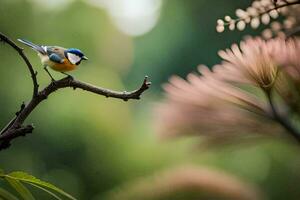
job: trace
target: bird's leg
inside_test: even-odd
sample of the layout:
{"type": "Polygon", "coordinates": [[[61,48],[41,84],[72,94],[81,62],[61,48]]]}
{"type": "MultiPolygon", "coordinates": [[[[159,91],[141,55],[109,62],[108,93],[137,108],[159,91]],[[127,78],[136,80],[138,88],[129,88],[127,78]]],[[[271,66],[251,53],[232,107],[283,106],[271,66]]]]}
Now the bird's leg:
{"type": "Polygon", "coordinates": [[[52,82],[56,81],[55,80],[52,76],[48,70],[47,66],[44,66],[44,69],[50,77],[52,82]]]}
{"type": "Polygon", "coordinates": [[[63,74],[72,79],[74,79],[73,76],[72,76],[69,74],[64,72],[60,72],[63,74]]]}

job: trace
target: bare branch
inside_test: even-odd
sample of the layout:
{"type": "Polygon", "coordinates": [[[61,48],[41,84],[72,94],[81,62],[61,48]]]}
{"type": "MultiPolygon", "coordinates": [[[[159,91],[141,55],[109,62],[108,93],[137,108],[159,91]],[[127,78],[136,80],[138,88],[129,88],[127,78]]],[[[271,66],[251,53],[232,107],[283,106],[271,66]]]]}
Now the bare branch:
{"type": "Polygon", "coordinates": [[[33,96],[36,96],[38,93],[38,87],[39,87],[36,76],[37,74],[37,72],[35,72],[32,65],[29,61],[29,60],[25,54],[24,55],[23,49],[18,46],[10,39],[2,33],[0,31],[0,41],[2,41],[8,44],[18,52],[26,64],[31,75],[31,77],[33,84],[33,96]]]}
{"type": "Polygon", "coordinates": [[[47,96],[57,89],[69,87],[73,88],[74,90],[77,88],[84,90],[107,97],[111,97],[115,98],[122,99],[126,101],[129,99],[140,99],[141,94],[146,90],[148,89],[151,84],[151,83],[147,81],[148,77],[146,76],[140,88],[136,90],[129,92],[123,91],[125,92],[120,92],[107,89],[99,87],[73,79],[72,77],[67,77],[58,81],[53,82],[53,84],[51,84],[42,91],[40,92],[45,96],[47,96]]]}
{"type": "Polygon", "coordinates": [[[20,111],[17,112],[15,117],[4,127],[0,133],[0,151],[9,147],[12,140],[18,137],[23,136],[27,134],[32,132],[34,128],[33,125],[29,125],[23,126],[24,122],[31,113],[40,103],[48,98],[51,94],[57,90],[65,88],[73,88],[74,90],[78,88],[93,93],[107,97],[117,98],[126,101],[130,99],[134,99],[138,100],[144,91],[145,91],[150,87],[151,83],[146,79],[148,79],[147,75],[144,79],[142,84],[139,89],[129,92],[124,91],[124,92],[115,91],[96,86],[76,80],[69,76],[57,81],[52,82],[42,90],[38,92],[38,86],[37,82],[36,75],[31,64],[27,58],[24,54],[22,49],[19,47],[7,37],[0,32],[0,40],[1,40],[7,43],[17,51],[23,59],[27,65],[32,77],[34,89],[34,93],[31,99],[28,104],[22,104],[20,111]]]}
{"type": "Polygon", "coordinates": [[[7,148],[11,145],[10,142],[12,140],[18,137],[23,136],[24,136],[29,133],[32,133],[34,128],[33,125],[26,125],[28,126],[17,128],[18,129],[11,128],[6,131],[5,134],[1,135],[0,136],[0,150],[6,149],[7,148]]]}

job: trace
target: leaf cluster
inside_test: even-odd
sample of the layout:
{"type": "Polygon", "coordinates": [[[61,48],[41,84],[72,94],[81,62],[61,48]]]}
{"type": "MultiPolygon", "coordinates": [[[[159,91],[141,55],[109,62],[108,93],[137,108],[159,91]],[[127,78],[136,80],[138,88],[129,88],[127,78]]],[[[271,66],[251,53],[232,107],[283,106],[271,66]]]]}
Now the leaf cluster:
{"type": "Polygon", "coordinates": [[[34,187],[47,193],[53,197],[58,200],[62,200],[63,198],[61,197],[66,197],[63,199],[67,199],[76,200],[76,198],[75,198],[61,189],[52,184],[45,181],[43,181],[31,175],[21,171],[17,171],[9,173],[5,173],[4,171],[0,169],[0,178],[4,181],[6,182],[16,191],[17,195],[13,194],[5,189],[1,187],[0,188],[0,200],[17,200],[21,199],[26,200],[35,200],[35,198],[32,193],[27,187],[26,185],[29,185],[34,187]]]}

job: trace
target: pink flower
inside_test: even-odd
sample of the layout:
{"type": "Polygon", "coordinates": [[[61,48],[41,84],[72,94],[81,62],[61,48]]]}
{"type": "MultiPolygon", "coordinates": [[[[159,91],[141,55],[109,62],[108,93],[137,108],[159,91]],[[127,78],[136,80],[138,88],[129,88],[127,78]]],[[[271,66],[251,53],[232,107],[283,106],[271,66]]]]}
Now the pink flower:
{"type": "Polygon", "coordinates": [[[279,108],[286,108],[291,106],[291,102],[298,104],[299,101],[292,101],[296,97],[287,82],[298,80],[300,84],[300,62],[298,56],[300,56],[300,43],[298,39],[292,39],[288,41],[279,38],[266,41],[259,38],[249,38],[242,42],[238,45],[234,44],[231,48],[224,51],[220,51],[219,54],[224,61],[219,65],[214,66],[211,70],[204,66],[199,66],[199,71],[201,75],[193,74],[189,74],[185,80],[175,76],[170,79],[170,83],[164,86],[166,93],[166,100],[157,107],[156,118],[158,130],[163,136],[183,134],[197,134],[213,136],[236,136],[246,134],[272,134],[281,133],[283,129],[279,125],[273,117],[273,114],[270,105],[264,94],[270,95],[274,88],[283,97],[279,108]]]}
{"type": "Polygon", "coordinates": [[[271,53],[273,45],[277,45],[281,42],[274,43],[275,39],[267,42],[259,38],[250,38],[245,41],[240,43],[240,48],[237,44],[232,45],[231,49],[226,49],[226,51],[220,51],[219,56],[225,60],[222,64],[223,70],[223,76],[225,80],[228,79],[228,80],[240,83],[249,83],[259,87],[265,90],[269,90],[273,87],[278,71],[278,66],[271,53]]]}

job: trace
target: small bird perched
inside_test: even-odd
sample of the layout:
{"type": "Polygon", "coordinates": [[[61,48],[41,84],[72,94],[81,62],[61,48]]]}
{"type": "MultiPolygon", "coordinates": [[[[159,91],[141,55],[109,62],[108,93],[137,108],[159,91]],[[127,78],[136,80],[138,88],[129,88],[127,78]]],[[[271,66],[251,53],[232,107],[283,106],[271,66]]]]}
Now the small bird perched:
{"type": "Polygon", "coordinates": [[[74,70],[80,64],[82,60],[88,60],[88,59],[79,49],[71,48],[67,49],[62,47],[56,46],[43,46],[37,45],[29,41],[22,39],[18,39],[18,41],[30,47],[37,52],[40,58],[45,70],[51,78],[52,81],[55,81],[51,74],[49,72],[47,67],[49,67],[54,70],[62,73],[69,76],[71,76],[65,72],[74,70]]]}

